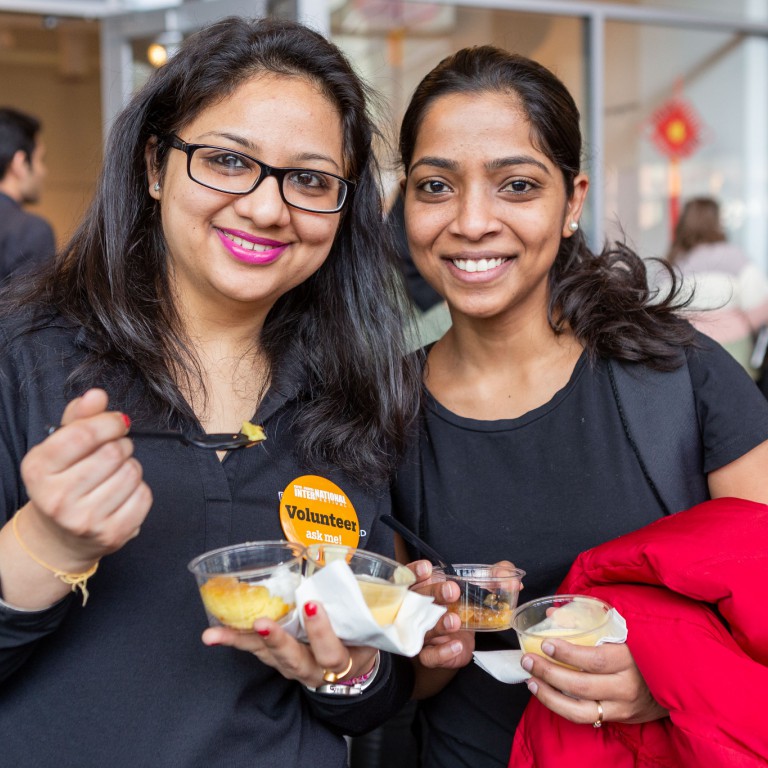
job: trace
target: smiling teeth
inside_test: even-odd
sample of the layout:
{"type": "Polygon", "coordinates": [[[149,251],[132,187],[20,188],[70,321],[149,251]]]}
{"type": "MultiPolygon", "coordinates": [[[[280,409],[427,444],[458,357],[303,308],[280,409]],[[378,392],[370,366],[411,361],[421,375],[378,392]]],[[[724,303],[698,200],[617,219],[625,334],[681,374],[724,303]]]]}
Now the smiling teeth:
{"type": "Polygon", "coordinates": [[[275,246],[266,245],[252,242],[225,232],[223,234],[235,244],[247,250],[262,252],[270,251],[275,246]]]}
{"type": "Polygon", "coordinates": [[[451,262],[460,270],[471,273],[478,272],[485,272],[500,266],[507,259],[501,258],[471,260],[473,259],[455,259],[451,262]]]}

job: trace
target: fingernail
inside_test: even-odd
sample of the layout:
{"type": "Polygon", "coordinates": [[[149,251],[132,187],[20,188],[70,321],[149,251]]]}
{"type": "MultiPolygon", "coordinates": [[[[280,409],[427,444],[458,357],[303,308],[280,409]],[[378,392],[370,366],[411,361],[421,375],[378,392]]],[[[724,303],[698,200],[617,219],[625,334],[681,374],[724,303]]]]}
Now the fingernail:
{"type": "Polygon", "coordinates": [[[123,413],[121,415],[127,429],[130,429],[131,424],[131,420],[129,416],[128,415],[123,413]]]}
{"type": "Polygon", "coordinates": [[[453,654],[458,655],[462,650],[462,645],[461,643],[457,641],[450,644],[450,648],[453,653],[453,654]]]}
{"type": "Polygon", "coordinates": [[[448,612],[446,615],[445,622],[446,629],[456,630],[460,628],[461,623],[460,619],[458,615],[452,612],[448,612]]]}
{"type": "Polygon", "coordinates": [[[533,667],[533,661],[530,657],[526,656],[521,660],[521,665],[526,671],[530,672],[533,667]]]}
{"type": "Polygon", "coordinates": [[[532,681],[528,681],[527,684],[528,690],[529,690],[531,694],[535,696],[538,690],[538,686],[536,682],[532,681]]]}
{"type": "Polygon", "coordinates": [[[446,600],[451,600],[452,590],[451,583],[447,583],[442,587],[441,592],[442,598],[446,600]]]}
{"type": "Polygon", "coordinates": [[[549,642],[544,642],[541,647],[543,652],[549,656],[553,656],[555,651],[555,647],[549,642]]]}
{"type": "Polygon", "coordinates": [[[217,641],[211,641],[206,639],[204,642],[208,647],[217,646],[221,644],[217,641]]]}
{"type": "Polygon", "coordinates": [[[415,567],[416,576],[420,579],[426,578],[430,572],[430,568],[427,564],[423,562],[419,562],[415,567]]]}
{"type": "Polygon", "coordinates": [[[318,608],[316,604],[311,602],[309,602],[304,605],[304,609],[306,616],[311,617],[315,616],[317,612],[318,608]]]}
{"type": "Polygon", "coordinates": [[[268,637],[270,634],[270,630],[268,629],[260,629],[256,631],[260,636],[264,637],[268,637]]]}

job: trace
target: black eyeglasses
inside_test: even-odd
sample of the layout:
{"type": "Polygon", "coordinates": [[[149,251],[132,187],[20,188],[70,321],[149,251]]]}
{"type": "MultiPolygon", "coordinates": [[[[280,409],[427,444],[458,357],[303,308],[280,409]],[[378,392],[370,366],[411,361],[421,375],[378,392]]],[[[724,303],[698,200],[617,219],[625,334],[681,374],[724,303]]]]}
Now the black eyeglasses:
{"type": "Polygon", "coordinates": [[[334,174],[307,168],[276,168],[246,154],[226,148],[199,144],[188,144],[173,134],[168,139],[172,147],[187,154],[187,172],[190,179],[207,188],[234,195],[247,195],[254,191],[265,178],[272,176],[276,178],[282,199],[288,205],[301,210],[316,213],[336,213],[342,209],[355,183],[334,174]]]}

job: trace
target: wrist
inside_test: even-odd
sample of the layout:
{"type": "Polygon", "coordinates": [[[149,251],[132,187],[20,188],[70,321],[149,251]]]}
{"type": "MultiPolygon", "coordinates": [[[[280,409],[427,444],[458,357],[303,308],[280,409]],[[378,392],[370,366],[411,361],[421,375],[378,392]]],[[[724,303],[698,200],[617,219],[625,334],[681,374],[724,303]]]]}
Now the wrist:
{"type": "Polygon", "coordinates": [[[307,686],[310,691],[327,695],[336,696],[355,696],[360,695],[368,688],[372,685],[378,673],[380,666],[380,651],[377,651],[373,665],[367,673],[350,679],[333,683],[326,683],[315,688],[307,686]]]}

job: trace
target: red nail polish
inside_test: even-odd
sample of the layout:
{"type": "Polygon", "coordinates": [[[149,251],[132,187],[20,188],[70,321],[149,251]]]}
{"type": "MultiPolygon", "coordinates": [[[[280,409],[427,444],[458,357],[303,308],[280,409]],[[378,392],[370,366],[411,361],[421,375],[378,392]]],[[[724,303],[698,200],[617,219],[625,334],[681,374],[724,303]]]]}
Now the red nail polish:
{"type": "Polygon", "coordinates": [[[308,617],[312,617],[316,615],[318,609],[316,604],[311,602],[305,603],[304,609],[305,613],[308,617]]]}
{"type": "Polygon", "coordinates": [[[123,420],[127,429],[130,429],[131,424],[131,420],[129,416],[126,414],[121,414],[123,420]]]}
{"type": "Polygon", "coordinates": [[[270,631],[267,629],[260,629],[256,631],[260,636],[264,637],[268,637],[270,635],[270,631]]]}

